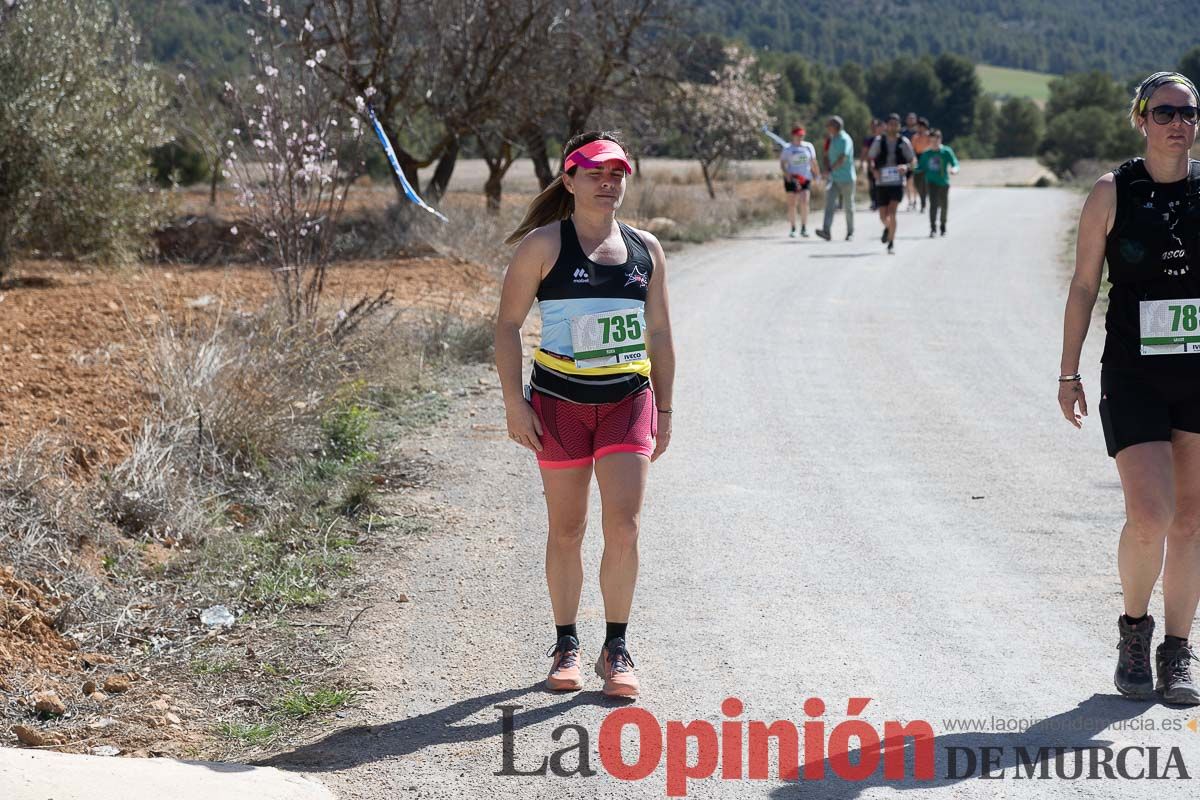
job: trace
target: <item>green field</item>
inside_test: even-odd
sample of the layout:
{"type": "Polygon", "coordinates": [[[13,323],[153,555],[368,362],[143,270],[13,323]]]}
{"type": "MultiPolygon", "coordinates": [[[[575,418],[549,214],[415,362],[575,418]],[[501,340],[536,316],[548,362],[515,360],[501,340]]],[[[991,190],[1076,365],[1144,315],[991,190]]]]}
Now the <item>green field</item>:
{"type": "Polygon", "coordinates": [[[1029,97],[1040,105],[1045,103],[1049,96],[1049,82],[1056,76],[1044,73],[979,64],[975,69],[982,83],[984,92],[1002,97],[1015,96],[1029,97]]]}

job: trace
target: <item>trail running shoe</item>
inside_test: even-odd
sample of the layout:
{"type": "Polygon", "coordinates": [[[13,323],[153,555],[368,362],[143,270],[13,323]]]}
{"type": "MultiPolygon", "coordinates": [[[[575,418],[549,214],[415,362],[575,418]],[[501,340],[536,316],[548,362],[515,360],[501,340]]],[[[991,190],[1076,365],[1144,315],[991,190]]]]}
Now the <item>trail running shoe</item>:
{"type": "Polygon", "coordinates": [[[1164,702],[1182,705],[1200,705],[1200,691],[1191,673],[1191,661],[1200,661],[1188,643],[1171,646],[1164,642],[1157,647],[1156,654],[1157,682],[1156,689],[1161,695],[1164,702]]]}
{"type": "Polygon", "coordinates": [[[639,692],[639,680],[632,670],[635,665],[626,648],[624,638],[616,638],[609,641],[602,650],[595,666],[596,674],[604,680],[603,692],[606,696],[632,698],[637,697],[639,692]]]}
{"type": "Polygon", "coordinates": [[[820,238],[828,242],[831,238],[830,232],[823,229],[815,229],[814,233],[820,238]]]}
{"type": "Polygon", "coordinates": [[[582,676],[580,666],[581,653],[578,640],[571,635],[561,636],[556,644],[546,654],[554,658],[546,682],[547,689],[554,691],[579,691],[582,687],[582,676]]]}
{"type": "Polygon", "coordinates": [[[1118,646],[1119,656],[1114,678],[1114,683],[1119,692],[1124,696],[1136,699],[1147,699],[1154,696],[1154,684],[1150,657],[1154,623],[1153,617],[1149,616],[1135,625],[1129,624],[1123,614],[1118,621],[1120,636],[1118,646]]]}

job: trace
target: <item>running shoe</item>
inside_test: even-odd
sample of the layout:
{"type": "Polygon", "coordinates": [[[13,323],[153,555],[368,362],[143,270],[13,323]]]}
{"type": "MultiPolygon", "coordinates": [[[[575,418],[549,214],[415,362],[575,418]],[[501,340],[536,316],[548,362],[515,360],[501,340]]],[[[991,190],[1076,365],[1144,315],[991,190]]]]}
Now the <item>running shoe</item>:
{"type": "Polygon", "coordinates": [[[853,232],[848,232],[845,238],[846,241],[851,241],[853,237],[853,232]]]}
{"type": "Polygon", "coordinates": [[[889,255],[894,255],[894,241],[889,241],[887,247],[887,251],[889,255]]]}
{"type": "Polygon", "coordinates": [[[1154,617],[1148,616],[1138,624],[1130,625],[1123,614],[1118,621],[1120,637],[1118,645],[1119,656],[1114,678],[1114,683],[1119,692],[1124,696],[1136,699],[1147,699],[1155,696],[1150,654],[1150,647],[1154,629],[1154,617]]]}
{"type": "Polygon", "coordinates": [[[1158,646],[1156,653],[1157,680],[1156,691],[1160,693],[1164,702],[1181,705],[1200,705],[1200,691],[1191,673],[1191,661],[1200,661],[1188,643],[1169,645],[1165,642],[1158,646]]]}
{"type": "Polygon", "coordinates": [[[623,637],[610,640],[604,647],[595,665],[596,674],[604,681],[603,692],[606,696],[632,698],[637,697],[639,692],[639,680],[632,670],[635,665],[627,649],[623,637]]]}
{"type": "Polygon", "coordinates": [[[793,226],[790,231],[789,235],[791,238],[795,238],[797,234],[796,230],[793,226]]]}
{"type": "Polygon", "coordinates": [[[880,242],[882,243],[888,243],[888,232],[886,228],[882,231],[880,242]]]}
{"type": "Polygon", "coordinates": [[[818,237],[828,242],[831,238],[830,232],[823,229],[816,229],[814,232],[818,237]]]}
{"type": "Polygon", "coordinates": [[[577,691],[582,689],[582,676],[580,666],[581,653],[578,640],[573,636],[565,635],[548,651],[547,655],[554,658],[546,682],[547,688],[552,691],[577,691]]]}
{"type": "Polygon", "coordinates": [[[942,226],[940,230],[940,234],[942,237],[946,236],[946,230],[945,226],[942,226]]]}
{"type": "Polygon", "coordinates": [[[803,228],[802,226],[800,234],[803,238],[809,238],[809,234],[804,226],[803,228]]]}

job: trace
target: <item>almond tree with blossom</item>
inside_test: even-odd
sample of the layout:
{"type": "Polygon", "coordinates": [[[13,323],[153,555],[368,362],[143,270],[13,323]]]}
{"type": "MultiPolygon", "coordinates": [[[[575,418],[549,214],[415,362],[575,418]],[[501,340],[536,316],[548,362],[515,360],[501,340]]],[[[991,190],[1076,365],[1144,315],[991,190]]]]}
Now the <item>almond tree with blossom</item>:
{"type": "Polygon", "coordinates": [[[737,47],[728,47],[726,51],[726,64],[713,73],[713,84],[685,83],[680,85],[675,121],[682,135],[681,139],[700,163],[709,195],[715,200],[713,177],[728,159],[756,157],[760,152],[761,144],[760,127],[767,121],[776,97],[779,75],[756,70],[756,59],[750,54],[743,55],[737,47]]]}
{"type": "MultiPolygon", "coordinates": [[[[223,173],[236,191],[240,208],[262,243],[260,254],[270,267],[290,324],[309,319],[314,325],[334,241],[337,222],[343,210],[348,189],[360,166],[341,163],[338,155],[354,151],[363,134],[363,121],[358,113],[347,114],[332,103],[317,69],[327,53],[319,49],[303,60],[294,56],[314,30],[310,20],[290,21],[277,0],[261,0],[248,33],[253,74],[243,84],[225,83],[225,94],[242,124],[230,131],[223,173]]],[[[354,308],[360,310],[386,303],[386,294],[354,308]]],[[[359,108],[365,108],[365,99],[358,97],[359,108]]],[[[346,317],[340,314],[339,325],[346,325],[346,317]]]]}

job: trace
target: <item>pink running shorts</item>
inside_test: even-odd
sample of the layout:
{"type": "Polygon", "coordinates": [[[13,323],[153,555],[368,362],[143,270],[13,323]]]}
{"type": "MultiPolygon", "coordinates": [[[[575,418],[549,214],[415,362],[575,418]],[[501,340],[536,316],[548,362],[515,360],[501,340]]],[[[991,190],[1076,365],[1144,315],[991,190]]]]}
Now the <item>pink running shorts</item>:
{"type": "Polygon", "coordinates": [[[596,460],[613,453],[626,452],[651,456],[654,450],[657,427],[657,411],[652,390],[647,387],[615,403],[595,404],[575,403],[533,391],[531,404],[542,426],[541,442],[543,449],[537,456],[540,468],[561,469],[589,466],[596,460]]]}

